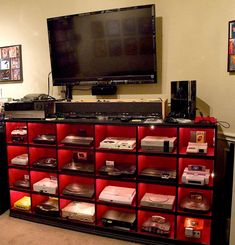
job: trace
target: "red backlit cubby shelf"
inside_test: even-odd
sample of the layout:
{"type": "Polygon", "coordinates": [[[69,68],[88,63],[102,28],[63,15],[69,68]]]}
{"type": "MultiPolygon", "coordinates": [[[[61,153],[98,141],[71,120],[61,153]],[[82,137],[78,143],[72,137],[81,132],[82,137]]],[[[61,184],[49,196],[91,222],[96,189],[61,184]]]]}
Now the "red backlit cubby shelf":
{"type": "Polygon", "coordinates": [[[216,203],[215,192],[217,129],[215,125],[200,126],[191,124],[175,125],[163,124],[152,126],[147,124],[115,123],[105,124],[101,122],[91,123],[62,121],[14,121],[8,120],[6,126],[7,154],[10,197],[10,215],[16,217],[59,226],[88,232],[92,229],[92,233],[149,244],[195,244],[212,245],[214,232],[212,223],[216,222],[214,208],[216,203]],[[188,143],[196,140],[207,143],[207,149],[203,152],[187,152],[188,143]],[[89,214],[82,213],[83,217],[74,214],[68,215],[69,208],[75,212],[80,205],[86,205],[89,214]],[[12,136],[13,130],[24,130],[24,137],[12,136]],[[38,212],[41,207],[49,208],[49,212],[45,214],[38,212]],[[157,138],[157,146],[152,146],[151,140],[157,138]],[[162,140],[163,136],[173,140],[171,144],[166,140],[162,140]],[[67,139],[74,140],[68,143],[67,139]],[[203,139],[198,137],[202,135],[203,139]]]}

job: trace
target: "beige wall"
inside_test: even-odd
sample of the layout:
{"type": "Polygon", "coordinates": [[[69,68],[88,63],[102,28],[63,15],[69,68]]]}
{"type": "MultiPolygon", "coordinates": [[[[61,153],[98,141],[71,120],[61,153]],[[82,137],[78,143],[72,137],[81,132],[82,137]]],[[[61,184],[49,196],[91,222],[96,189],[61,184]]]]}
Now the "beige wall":
{"type": "MultiPolygon", "coordinates": [[[[221,120],[228,121],[232,126],[224,132],[235,134],[235,118],[232,113],[235,105],[235,98],[233,94],[235,90],[235,76],[230,74],[226,71],[227,59],[227,29],[228,21],[235,18],[234,12],[235,6],[235,0],[157,0],[153,1],[133,0],[88,0],[84,1],[76,0],[59,1],[55,0],[12,0],[6,1],[0,0],[1,5],[0,12],[0,45],[22,44],[23,54],[23,67],[24,79],[23,83],[9,84],[1,84],[2,97],[19,98],[28,93],[47,92],[47,76],[50,71],[49,53],[46,22],[46,18],[56,16],[82,12],[151,3],[156,3],[157,22],[159,29],[157,41],[159,45],[158,56],[159,80],[158,84],[150,85],[124,85],[119,88],[118,98],[155,98],[162,94],[169,98],[171,80],[197,79],[197,88],[198,106],[202,111],[207,112],[221,120]]],[[[74,99],[90,97],[90,92],[76,92],[74,99]]],[[[58,89],[53,87],[53,96],[59,97],[58,89]]]]}
{"type": "MultiPolygon", "coordinates": [[[[46,22],[45,18],[75,13],[143,4],[155,3],[159,30],[157,40],[159,47],[158,53],[159,63],[159,83],[152,85],[141,85],[135,86],[131,85],[121,86],[118,94],[118,98],[157,98],[161,93],[169,98],[171,80],[197,79],[197,93],[200,109],[206,111],[210,110],[211,115],[232,125],[229,129],[223,130],[228,134],[235,136],[235,118],[234,114],[235,102],[235,75],[231,75],[226,71],[227,61],[227,37],[228,21],[235,19],[235,0],[155,0],[151,1],[135,0],[63,0],[10,0],[6,1],[0,0],[0,46],[15,44],[22,44],[24,83],[6,84],[0,84],[2,91],[2,96],[6,98],[20,98],[28,93],[47,92],[47,76],[50,71],[49,53],[46,22]]],[[[76,94],[75,99],[91,97],[89,93],[76,94]]],[[[53,87],[53,96],[59,97],[58,89],[53,87]]],[[[230,243],[235,244],[235,240],[230,243]]]]}

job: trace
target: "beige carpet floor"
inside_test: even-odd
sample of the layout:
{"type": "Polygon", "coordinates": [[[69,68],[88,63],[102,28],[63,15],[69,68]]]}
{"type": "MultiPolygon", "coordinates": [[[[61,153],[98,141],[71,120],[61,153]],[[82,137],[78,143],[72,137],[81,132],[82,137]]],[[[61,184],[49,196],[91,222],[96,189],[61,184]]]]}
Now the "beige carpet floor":
{"type": "Polygon", "coordinates": [[[120,240],[118,240],[100,236],[74,231],[69,230],[60,228],[53,227],[48,225],[40,224],[15,218],[9,216],[9,210],[0,216],[0,245],[129,245],[138,244],[120,240]]]}

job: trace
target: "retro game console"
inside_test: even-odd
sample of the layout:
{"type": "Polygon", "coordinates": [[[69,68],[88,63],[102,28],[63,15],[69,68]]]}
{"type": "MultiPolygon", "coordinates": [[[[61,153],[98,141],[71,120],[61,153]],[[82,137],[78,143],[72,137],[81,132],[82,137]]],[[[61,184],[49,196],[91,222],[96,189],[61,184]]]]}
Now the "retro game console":
{"type": "Polygon", "coordinates": [[[156,136],[145,136],[141,141],[141,146],[143,151],[152,152],[172,152],[176,143],[176,137],[172,137],[156,136]]]}
{"type": "Polygon", "coordinates": [[[182,177],[182,183],[196,185],[208,185],[209,183],[210,173],[210,169],[206,169],[206,167],[202,165],[187,165],[189,166],[185,168],[182,177]]]}
{"type": "Polygon", "coordinates": [[[99,200],[102,201],[116,203],[122,204],[131,205],[135,197],[136,192],[135,189],[135,188],[122,187],[114,186],[107,185],[102,191],[99,196],[99,200]]]}
{"type": "Polygon", "coordinates": [[[208,199],[202,193],[196,192],[190,192],[190,193],[183,197],[181,200],[179,205],[181,209],[185,210],[183,211],[197,212],[202,213],[206,213],[210,211],[210,205],[208,199]]]}
{"type": "Polygon", "coordinates": [[[185,218],[184,225],[185,237],[190,238],[200,239],[202,235],[202,233],[204,226],[204,220],[196,218],[185,218]]]}
{"type": "Polygon", "coordinates": [[[149,177],[160,180],[165,181],[176,181],[176,170],[174,169],[156,168],[144,168],[140,173],[140,175],[145,177],[149,177]]]}
{"type": "Polygon", "coordinates": [[[74,146],[89,146],[91,145],[93,141],[93,137],[88,137],[72,135],[69,135],[65,137],[61,142],[62,144],[74,146]]]}
{"type": "Polygon", "coordinates": [[[118,211],[114,210],[108,210],[102,215],[102,219],[101,219],[104,226],[109,227],[111,227],[119,229],[130,230],[135,228],[136,221],[136,217],[135,213],[123,212],[118,211]]]}
{"type": "Polygon", "coordinates": [[[57,160],[54,158],[50,157],[48,158],[41,158],[32,164],[34,166],[32,167],[41,168],[46,168],[55,169],[57,166],[57,160]]]}
{"type": "Polygon", "coordinates": [[[26,142],[27,134],[27,127],[20,127],[16,129],[15,128],[12,132],[11,130],[11,134],[12,142],[17,143],[22,143],[26,142]]]}
{"type": "Polygon", "coordinates": [[[92,203],[80,202],[76,201],[72,201],[66,206],[62,209],[62,217],[64,218],[76,220],[84,222],[93,223],[95,222],[95,205],[92,203]]]}
{"type": "Polygon", "coordinates": [[[14,208],[24,211],[29,211],[31,208],[31,198],[28,196],[24,196],[14,203],[14,208]]]}
{"type": "Polygon", "coordinates": [[[107,137],[107,138],[100,142],[100,148],[109,149],[129,150],[133,150],[135,148],[136,144],[136,139],[132,138],[128,138],[114,137],[107,137]]]}
{"type": "Polygon", "coordinates": [[[189,142],[186,150],[186,153],[197,154],[206,154],[208,149],[208,143],[201,143],[189,142]]]}
{"type": "Polygon", "coordinates": [[[71,163],[67,163],[62,166],[62,170],[78,172],[85,173],[93,173],[94,171],[94,164],[90,163],[81,163],[83,162],[78,163],[74,162],[69,162],[71,163]]]}
{"type": "Polygon", "coordinates": [[[156,216],[158,215],[154,216],[153,216],[146,220],[142,225],[142,231],[146,231],[152,233],[165,236],[169,236],[171,228],[170,222],[166,220],[167,219],[161,216],[156,216]]]}
{"type": "Polygon", "coordinates": [[[33,137],[33,142],[39,144],[55,144],[56,142],[56,136],[52,134],[40,134],[42,135],[37,135],[34,139],[33,137]]]}
{"type": "Polygon", "coordinates": [[[58,198],[54,197],[49,197],[49,199],[44,202],[37,205],[36,204],[35,210],[34,208],[35,213],[46,215],[52,216],[55,217],[59,217],[60,215],[59,207],[58,202],[58,198]]]}
{"type": "Polygon", "coordinates": [[[132,138],[125,138],[127,139],[123,138],[125,139],[120,139],[117,145],[118,149],[123,150],[133,150],[135,148],[136,144],[136,140],[132,138]]]}
{"type": "Polygon", "coordinates": [[[62,170],[71,171],[75,171],[83,173],[93,173],[95,169],[94,166],[92,159],[90,152],[84,151],[76,151],[78,152],[73,152],[72,158],[72,162],[66,163],[62,166],[62,170]]]}
{"type": "Polygon", "coordinates": [[[100,146],[99,146],[100,148],[109,149],[118,149],[118,145],[119,139],[117,138],[111,137],[109,137],[100,142],[100,146]]]}
{"type": "Polygon", "coordinates": [[[29,189],[30,187],[29,175],[24,175],[24,178],[23,179],[19,179],[14,182],[13,185],[15,187],[20,188],[29,189]]]}
{"type": "Polygon", "coordinates": [[[11,160],[11,164],[19,165],[24,166],[28,165],[28,154],[24,153],[26,154],[22,154],[17,156],[12,159],[11,160]]]}
{"type": "Polygon", "coordinates": [[[55,179],[53,178],[45,178],[33,184],[33,191],[45,193],[52,194],[56,194],[58,185],[56,177],[55,179]]]}
{"type": "Polygon", "coordinates": [[[152,193],[145,193],[142,199],[141,198],[140,204],[141,206],[152,207],[163,209],[165,209],[172,210],[174,205],[175,200],[175,196],[171,195],[156,194],[152,193]]]}
{"type": "Polygon", "coordinates": [[[135,175],[136,171],[136,165],[123,163],[116,163],[113,161],[108,161],[108,162],[112,162],[112,164],[108,164],[107,161],[106,160],[106,165],[104,165],[99,169],[99,173],[102,175],[116,176],[125,177],[132,177],[135,175]]]}
{"type": "Polygon", "coordinates": [[[79,197],[92,198],[94,194],[94,185],[92,184],[84,184],[72,183],[66,186],[65,187],[62,192],[63,195],[75,196],[79,197]]]}

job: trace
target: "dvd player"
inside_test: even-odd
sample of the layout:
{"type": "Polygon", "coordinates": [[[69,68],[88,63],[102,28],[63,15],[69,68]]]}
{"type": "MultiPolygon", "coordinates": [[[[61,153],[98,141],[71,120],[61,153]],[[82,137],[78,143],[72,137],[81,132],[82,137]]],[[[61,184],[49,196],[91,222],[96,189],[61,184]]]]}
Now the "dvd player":
{"type": "Polygon", "coordinates": [[[54,101],[44,100],[46,101],[41,101],[37,100],[37,101],[16,101],[4,103],[5,118],[10,119],[24,118],[27,119],[43,119],[50,116],[50,115],[54,114],[55,111],[54,106],[54,101]]]}

